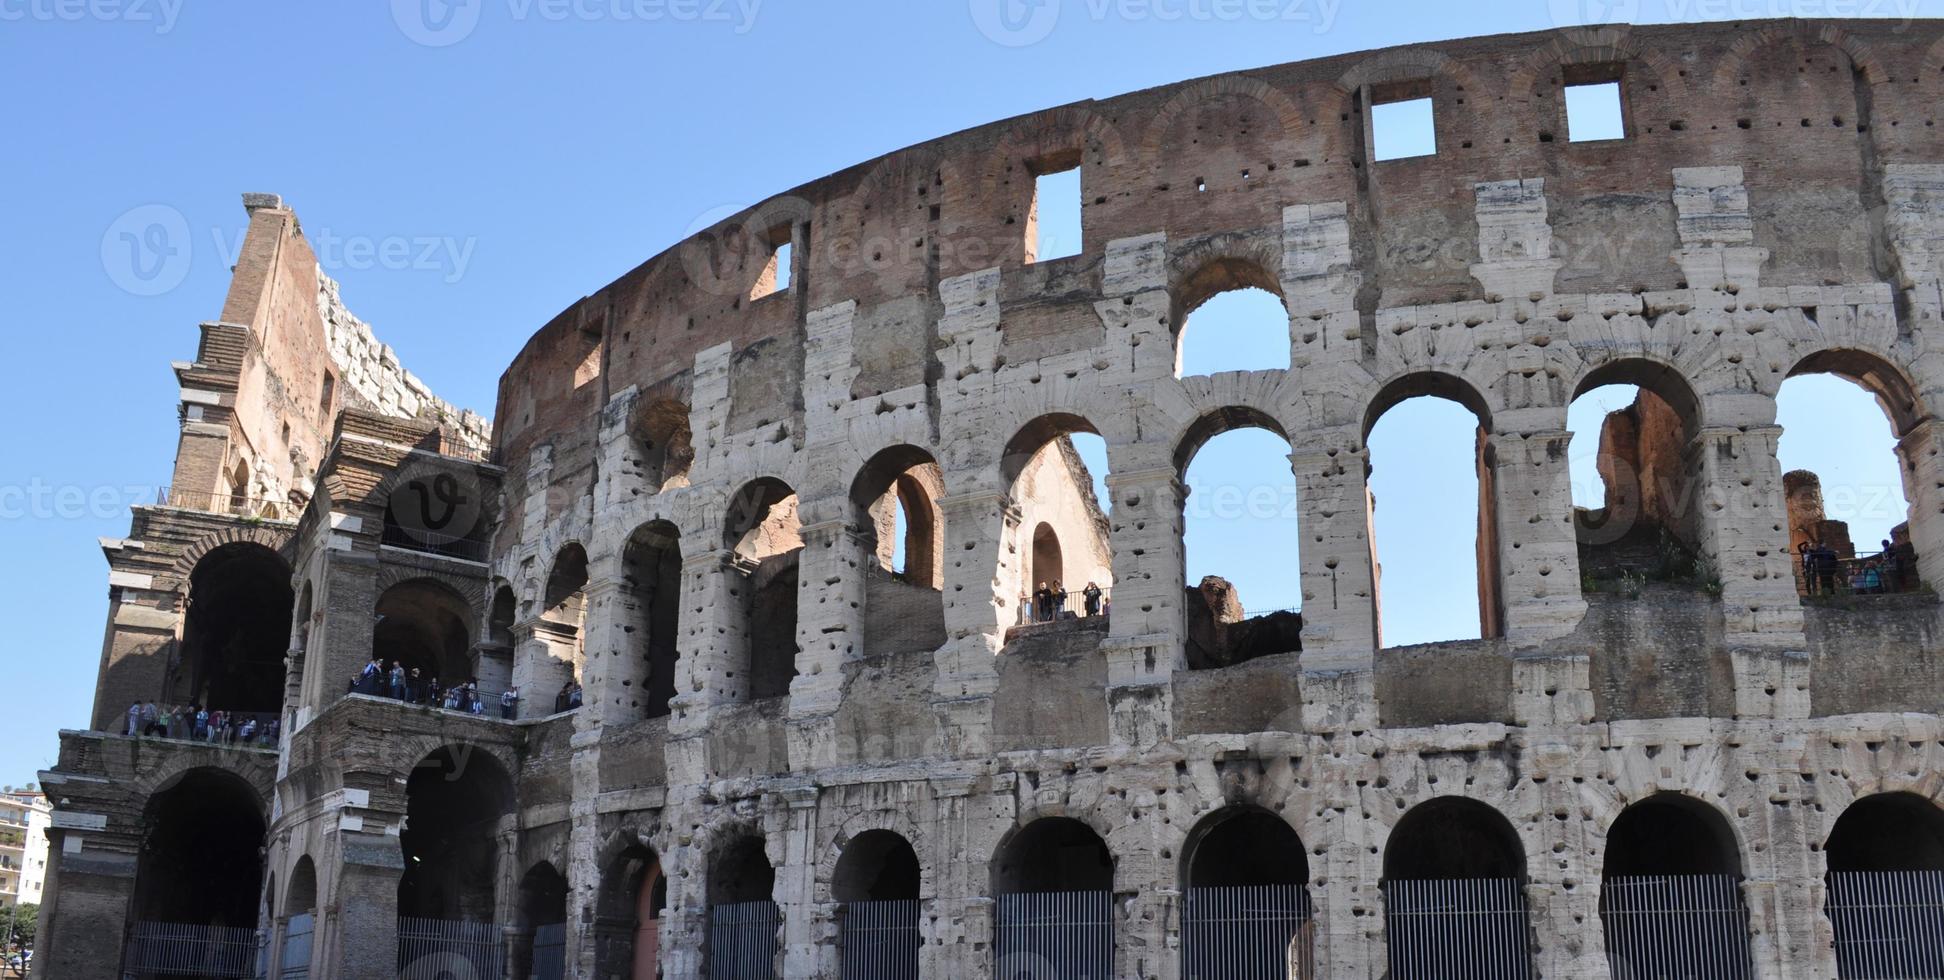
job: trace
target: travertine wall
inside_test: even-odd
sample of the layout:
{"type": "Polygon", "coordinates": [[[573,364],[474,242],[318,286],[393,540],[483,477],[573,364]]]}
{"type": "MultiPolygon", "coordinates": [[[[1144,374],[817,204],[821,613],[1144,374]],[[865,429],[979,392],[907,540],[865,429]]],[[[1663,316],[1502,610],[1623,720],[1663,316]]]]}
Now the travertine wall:
{"type": "MultiPolygon", "coordinates": [[[[666,977],[705,977],[710,862],[753,833],[775,867],[785,977],[836,976],[834,875],[848,842],[870,829],[897,831],[919,855],[926,976],[993,977],[994,854],[1034,818],[1069,816],[1095,829],[1113,855],[1117,977],[1178,977],[1183,860],[1195,828],[1227,806],[1254,805],[1283,818],[1308,848],[1320,974],[1373,980],[1385,974],[1384,853],[1401,819],[1427,799],[1463,795],[1504,815],[1523,849],[1533,957],[1543,977],[1608,977],[1598,902],[1609,828],[1628,805],[1666,791],[1690,796],[1733,827],[1757,976],[1834,976],[1822,844],[1851,801],[1884,790],[1940,798],[1938,607],[1929,595],[1850,607],[1804,607],[1794,590],[1773,398],[1792,371],[1835,370],[1875,390],[1893,416],[1923,577],[1944,580],[1944,472],[1928,407],[1943,393],[1944,157],[1931,117],[1944,87],[1944,32],[1934,24],[1792,22],[1586,30],[1425,45],[1235,73],[1009,120],[902,151],[818,181],[709,229],[578,302],[537,333],[502,379],[495,431],[506,482],[490,566],[475,570],[481,606],[502,587],[516,596],[514,677],[553,652],[541,629],[550,570],[573,547],[588,559],[580,655],[590,711],[511,723],[430,716],[306,686],[311,721],[286,750],[269,868],[282,881],[305,853],[327,866],[331,936],[381,934],[410,764],[445,742],[480,745],[514,774],[517,804],[502,825],[498,913],[518,938],[516,882],[541,861],[566,872],[571,969],[594,977],[625,854],[651,847],[670,877],[660,947],[666,977]],[[1380,650],[1365,481],[1369,427],[1401,398],[1452,396],[1480,415],[1489,478],[1483,560],[1496,628],[1483,640],[1380,650]],[[1300,508],[1303,651],[1192,673],[1186,667],[1181,475],[1203,441],[1242,424],[1287,437],[1300,508]],[[1706,588],[1584,597],[1566,466],[1566,408],[1579,390],[1638,383],[1684,412],[1683,514],[1716,580],[1706,588]],[[1084,430],[1108,443],[1110,621],[1009,638],[1032,531],[1019,475],[1042,446],[1084,430]],[[943,642],[930,651],[875,651],[864,641],[875,556],[858,478],[888,453],[937,463],[943,642]],[[794,490],[801,532],[795,676],[786,699],[750,700],[744,572],[726,532],[742,491],[765,480],[794,490]],[[654,521],[674,527],[682,560],[676,696],[666,719],[622,710],[642,636],[623,557],[631,534],[654,521]],[[1289,368],[1177,377],[1180,321],[1213,292],[1246,284],[1274,290],[1289,311],[1289,368]],[[1079,159],[1086,248],[1072,258],[1026,263],[1033,171],[1079,159]],[[1589,68],[1620,72],[1630,121],[1624,141],[1565,141],[1561,80],[1589,68]],[[1382,162],[1370,158],[1369,104],[1419,90],[1435,99],[1438,153],[1382,162]],[[632,421],[643,403],[686,404],[695,457],[685,480],[650,486],[632,421]],[[795,244],[790,289],[753,299],[779,233],[795,244]]],[[[341,940],[319,945],[312,976],[368,976],[341,940]]],[[[314,515],[300,532],[325,548],[331,521],[314,515]]]]}

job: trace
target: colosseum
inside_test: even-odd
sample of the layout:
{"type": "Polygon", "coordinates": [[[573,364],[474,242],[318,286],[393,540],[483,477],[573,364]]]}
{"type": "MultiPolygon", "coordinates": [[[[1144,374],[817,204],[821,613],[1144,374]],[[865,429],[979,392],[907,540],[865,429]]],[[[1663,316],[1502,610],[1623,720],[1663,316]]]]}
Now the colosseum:
{"type": "Polygon", "coordinates": [[[1944,23],[1793,20],[1560,31],[1429,44],[1237,72],[992,123],[862,163],[725,218],[564,308],[507,366],[492,423],[438,400],[347,308],[281,197],[247,194],[248,234],[221,311],[178,376],[180,433],[172,487],[104,548],[111,596],[93,714],[42,777],[57,806],[36,977],[87,978],[1256,978],[1944,978],[1944,627],[1931,583],[1944,572],[1944,298],[1944,23]],[[1399,647],[1381,636],[1366,438],[1387,409],[1419,395],[1453,400],[1477,417],[1479,638],[1399,647]],[[1892,544],[1898,587],[1822,590],[1796,546],[1822,519],[1810,475],[1781,472],[1775,398],[1785,379],[1820,372],[1867,388],[1893,429],[1909,519],[1892,544]],[[1184,469],[1211,437],[1248,426],[1285,438],[1298,501],[1300,611],[1243,619],[1184,575],[1184,469]],[[1180,327],[1209,298],[1245,287],[1274,293],[1288,314],[1287,366],[1183,377],[1180,327]],[[1642,394],[1602,430],[1607,507],[1576,511],[1569,493],[1566,410],[1579,393],[1617,382],[1642,394]],[[1039,176],[1079,170],[1078,254],[1036,255],[1039,176]],[[1570,139],[1565,89],[1618,82],[1625,130],[1610,140],[1570,139]],[[1429,99],[1432,152],[1381,160],[1374,109],[1429,99]],[[1609,588],[1641,541],[1684,553],[1685,574],[1609,588]],[[1105,440],[1107,500],[1072,439],[1105,440]],[[1046,578],[1100,583],[1099,594],[1034,595],[1046,578]]]}

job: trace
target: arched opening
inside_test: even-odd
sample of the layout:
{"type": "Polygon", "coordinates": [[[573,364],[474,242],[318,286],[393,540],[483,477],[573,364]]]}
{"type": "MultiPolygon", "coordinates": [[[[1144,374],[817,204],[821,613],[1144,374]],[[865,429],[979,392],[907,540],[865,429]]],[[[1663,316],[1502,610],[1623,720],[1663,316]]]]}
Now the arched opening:
{"type": "Polygon", "coordinates": [[[502,585],[495,592],[489,616],[488,638],[491,643],[510,648],[513,641],[513,627],[516,615],[516,599],[511,586],[502,585]]]}
{"type": "Polygon", "coordinates": [[[1237,408],[1213,412],[1192,425],[1175,451],[1175,461],[1187,491],[1182,514],[1187,649],[1185,658],[1191,670],[1225,667],[1259,657],[1301,651],[1301,589],[1297,558],[1300,548],[1294,476],[1289,460],[1290,448],[1279,423],[1259,411],[1237,408]]]}
{"type": "Polygon", "coordinates": [[[654,492],[664,492],[689,485],[689,471],[694,458],[688,406],[671,399],[659,399],[638,404],[631,419],[629,431],[639,463],[641,480],[654,492]]]}
{"type": "Polygon", "coordinates": [[[1414,374],[1389,383],[1371,403],[1364,428],[1369,460],[1367,480],[1372,532],[1373,569],[1377,582],[1380,647],[1498,636],[1501,619],[1498,591],[1498,542],[1489,409],[1473,387],[1450,375],[1414,374]]]}
{"type": "Polygon", "coordinates": [[[665,520],[644,524],[631,535],[624,552],[623,610],[628,647],[615,666],[623,674],[619,691],[615,694],[616,706],[627,709],[621,717],[652,718],[668,716],[675,688],[682,582],[679,531],[665,520]]]}
{"type": "Polygon", "coordinates": [[[587,555],[578,543],[565,546],[556,556],[543,593],[543,611],[534,631],[537,642],[521,694],[522,715],[557,713],[579,707],[581,700],[580,680],[585,656],[586,587],[588,580],[587,555]],[[539,705],[539,711],[530,710],[526,705],[539,705]]]}
{"type": "Polygon", "coordinates": [[[316,889],[315,865],[307,854],[300,858],[292,872],[283,903],[277,977],[281,980],[306,980],[309,974],[315,927],[316,889]]]}
{"type": "Polygon", "coordinates": [[[1799,593],[1806,596],[1891,594],[1919,588],[1918,555],[1912,536],[1913,522],[1928,519],[1909,505],[1907,487],[1915,474],[1902,441],[1922,416],[1914,394],[1900,372],[1874,355],[1852,350],[1830,350],[1807,356],[1792,370],[1776,396],[1777,421],[1782,429],[1777,458],[1784,471],[1789,547],[1795,556],[1799,593]]]}
{"type": "Polygon", "coordinates": [[[1110,976],[1113,964],[1112,896],[1115,868],[1110,850],[1092,827],[1070,817],[1041,818],[1015,831],[1000,849],[992,865],[992,886],[997,905],[995,977],[1050,976],[1110,976]]]}
{"type": "Polygon", "coordinates": [[[374,609],[373,658],[380,663],[380,673],[362,693],[398,697],[417,704],[431,697],[435,680],[442,690],[464,684],[473,673],[470,652],[474,613],[460,594],[443,583],[433,579],[414,579],[394,585],[381,594],[374,609]],[[403,669],[403,690],[391,686],[390,678],[394,667],[403,669]]]}
{"type": "Polygon", "coordinates": [[[1569,455],[1576,535],[1583,585],[1588,591],[1634,590],[1647,581],[1706,587],[1715,584],[1715,573],[1699,551],[1699,467],[1690,450],[1699,431],[1699,401],[1677,371],[1656,362],[1632,359],[1607,364],[1582,378],[1568,410],[1568,430],[1573,434],[1569,455]]]}
{"type": "Polygon", "coordinates": [[[944,492],[942,474],[934,459],[923,450],[905,445],[880,450],[855,476],[850,493],[853,516],[865,554],[864,651],[873,655],[934,650],[945,642],[942,594],[944,529],[936,501],[944,492]]]}
{"type": "Polygon", "coordinates": [[[168,703],[194,705],[231,715],[263,715],[258,725],[266,724],[280,712],[286,680],[284,660],[290,639],[294,602],[291,570],[283,558],[266,546],[237,541],[214,549],[202,557],[191,574],[180,656],[173,667],[165,699],[168,703]]]}
{"type": "MultiPolygon", "coordinates": [[[[482,489],[472,473],[457,468],[447,469],[436,467],[415,466],[394,479],[388,487],[381,543],[389,546],[481,563],[489,559],[492,516],[486,509],[482,489]]],[[[457,467],[465,465],[449,462],[443,465],[457,467]]]]}
{"type": "Polygon", "coordinates": [[[1391,831],[1385,851],[1383,889],[1390,975],[1395,980],[1496,980],[1532,977],[1524,853],[1514,827],[1497,811],[1482,803],[1461,797],[1437,797],[1414,806],[1391,831]],[[1465,960],[1453,963],[1450,950],[1467,950],[1465,960]]]}
{"type": "Polygon", "coordinates": [[[1105,444],[1089,421],[1073,415],[1046,415],[1027,425],[1009,441],[1001,461],[1001,471],[1018,518],[1016,525],[1008,518],[1001,586],[1019,598],[1017,626],[1040,622],[1103,622],[1111,607],[1112,569],[1105,491],[1105,444]]]}
{"type": "Polygon", "coordinates": [[[839,946],[842,977],[877,977],[915,979],[919,976],[921,868],[910,842],[893,831],[871,829],[845,843],[831,882],[833,900],[841,904],[839,946]]]}
{"type": "Polygon", "coordinates": [[[518,898],[521,926],[529,938],[526,963],[516,963],[515,977],[536,980],[562,980],[566,975],[566,909],[568,886],[565,877],[548,862],[533,865],[521,879],[518,898]]]}
{"type": "Polygon", "coordinates": [[[1608,829],[1602,877],[1600,908],[1610,966],[1615,977],[1741,977],[1753,975],[1749,952],[1747,914],[1741,899],[1741,863],[1733,832],[1719,812],[1692,798],[1664,792],[1628,806],[1608,829]]]}
{"type": "Polygon", "coordinates": [[[772,980],[776,975],[776,962],[781,950],[780,936],[781,912],[774,900],[775,874],[760,836],[746,835],[736,838],[715,855],[709,868],[708,889],[709,915],[709,945],[706,952],[707,976],[751,980],[772,980]]]}
{"type": "Polygon", "coordinates": [[[744,579],[735,591],[742,604],[743,621],[748,624],[749,667],[747,672],[750,699],[785,697],[796,674],[799,561],[803,545],[796,492],[775,478],[762,478],[745,485],[732,499],[724,524],[725,545],[734,553],[735,570],[744,579]]]}
{"type": "Polygon", "coordinates": [[[263,883],[262,849],[266,827],[259,799],[246,782],[229,772],[204,768],[191,770],[150,798],[143,811],[128,943],[124,947],[121,976],[151,980],[183,974],[182,964],[190,964],[191,975],[209,978],[240,978],[254,975],[259,902],[263,883]]]}
{"type": "Polygon", "coordinates": [[[1182,923],[1183,977],[1272,977],[1308,980],[1315,976],[1313,912],[1307,888],[1310,875],[1306,849],[1295,831],[1279,816],[1254,806],[1230,806],[1209,815],[1190,834],[1184,851],[1182,879],[1187,889],[1182,923]]]}
{"type": "Polygon", "coordinates": [[[1834,930],[1838,973],[1840,978],[1917,977],[1944,976],[1944,946],[1936,938],[1944,935],[1944,811],[1930,800],[1912,793],[1892,792],[1863,797],[1850,804],[1837,821],[1824,848],[1828,865],[1826,910],[1834,930]]]}
{"type": "Polygon", "coordinates": [[[399,836],[404,865],[398,889],[400,970],[412,964],[443,963],[453,970],[466,963],[474,976],[501,976],[505,965],[503,924],[496,921],[495,887],[498,877],[499,840],[503,822],[513,809],[512,781],[495,758],[469,746],[447,746],[434,751],[414,766],[406,784],[407,819],[399,836]]]}
{"type": "Polygon", "coordinates": [[[658,974],[659,929],[661,913],[667,903],[667,881],[654,850],[639,844],[624,849],[603,873],[596,923],[596,976],[636,980],[655,980],[658,974]]]}
{"type": "Polygon", "coordinates": [[[1290,321],[1277,279],[1255,262],[1228,258],[1209,262],[1177,286],[1177,378],[1230,371],[1285,370],[1290,366],[1290,321]]]}

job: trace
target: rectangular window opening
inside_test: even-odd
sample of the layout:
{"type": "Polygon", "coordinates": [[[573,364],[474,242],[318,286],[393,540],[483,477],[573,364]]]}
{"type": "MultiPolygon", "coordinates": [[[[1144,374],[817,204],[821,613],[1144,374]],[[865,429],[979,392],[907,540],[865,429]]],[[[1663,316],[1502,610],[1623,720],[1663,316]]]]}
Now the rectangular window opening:
{"type": "Polygon", "coordinates": [[[1378,161],[1435,155],[1436,147],[1434,107],[1429,80],[1385,85],[1371,89],[1370,123],[1374,159],[1378,161]]]}
{"type": "Polygon", "coordinates": [[[1564,91],[1569,143],[1624,139],[1626,132],[1621,83],[1617,77],[1605,78],[1597,77],[1576,81],[1569,75],[1564,91]]]}
{"type": "Polygon", "coordinates": [[[792,229],[786,224],[768,230],[762,237],[769,250],[765,265],[751,289],[749,298],[754,301],[776,293],[787,292],[792,286],[794,267],[792,229]]]}
{"type": "Polygon", "coordinates": [[[1082,250],[1082,193],[1080,163],[1077,152],[1068,159],[1047,160],[1044,166],[1031,168],[1035,176],[1033,205],[1028,224],[1026,261],[1038,262],[1080,254],[1082,250]]]}

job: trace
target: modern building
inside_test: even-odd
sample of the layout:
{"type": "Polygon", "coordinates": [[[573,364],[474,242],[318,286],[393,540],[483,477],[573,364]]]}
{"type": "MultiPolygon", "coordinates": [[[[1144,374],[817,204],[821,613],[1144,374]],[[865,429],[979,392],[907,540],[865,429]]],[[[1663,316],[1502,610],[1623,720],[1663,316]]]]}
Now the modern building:
{"type": "Polygon", "coordinates": [[[1791,21],[1555,31],[1415,46],[1243,71],[1007,119],[867,161],[740,212],[565,305],[505,370],[491,427],[435,398],[344,306],[279,197],[246,195],[250,226],[222,311],[176,371],[180,430],[172,488],[103,546],[111,599],[94,711],[46,773],[53,849],[34,975],[63,980],[128,977],[1045,978],[1944,977],[1944,625],[1931,583],[1944,578],[1944,334],[1944,26],[1932,21],[1791,21]],[[1471,413],[1480,638],[1400,647],[1378,628],[1386,592],[1371,526],[1371,428],[1402,399],[1441,396],[1471,413]],[[1820,372],[1862,384],[1883,406],[1909,504],[1901,592],[1799,588],[1793,527],[1822,513],[1787,501],[1774,402],[1785,379],[1820,372]],[[1244,619],[1220,585],[1185,581],[1184,471],[1210,437],[1245,426],[1286,439],[1302,543],[1286,557],[1303,609],[1244,619]],[[1289,357],[1253,371],[1181,375],[1186,318],[1214,295],[1248,287],[1274,294],[1289,357]],[[1576,396],[1614,382],[1643,392],[1602,434],[1608,505],[1576,513],[1569,490],[1566,415],[1576,396]],[[1623,129],[1601,141],[1574,139],[1568,89],[1612,85],[1623,129]],[[1386,105],[1424,105],[1432,127],[1414,156],[1388,158],[1386,105]],[[1056,205],[1081,214],[1078,254],[1041,257],[1035,222],[1056,205]],[[144,723],[147,702],[223,712],[223,725],[144,723]],[[1105,439],[1107,500],[1071,443],[1082,432],[1105,439]],[[1039,177],[1078,168],[1075,200],[1042,199],[1039,177]],[[1052,580],[1102,584],[1100,598],[1033,594],[1052,580]]]}
{"type": "Polygon", "coordinates": [[[37,791],[0,789],[0,907],[41,903],[48,862],[48,832],[51,808],[44,794],[37,791]]]}

